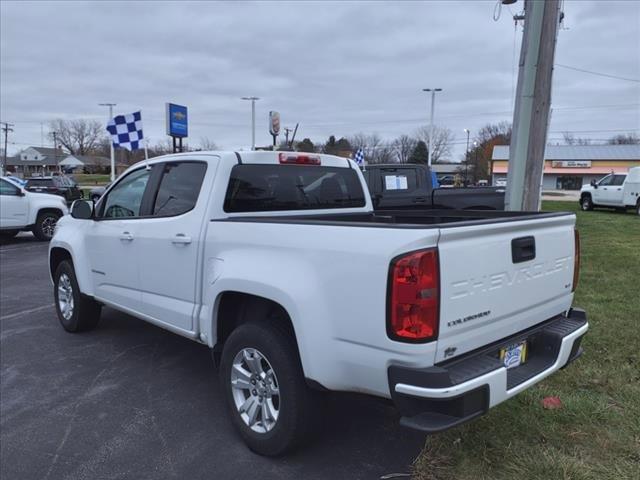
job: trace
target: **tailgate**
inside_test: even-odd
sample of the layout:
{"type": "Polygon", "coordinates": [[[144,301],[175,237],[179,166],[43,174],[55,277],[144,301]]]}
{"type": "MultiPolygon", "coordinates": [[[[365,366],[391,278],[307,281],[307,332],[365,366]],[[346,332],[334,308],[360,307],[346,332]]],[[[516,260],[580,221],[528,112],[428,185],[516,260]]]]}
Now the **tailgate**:
{"type": "Polygon", "coordinates": [[[574,257],[574,235],[575,215],[568,214],[529,220],[518,220],[489,224],[442,228],[438,245],[440,262],[441,296],[440,323],[436,362],[446,360],[506,337],[544,321],[571,307],[574,257]]]}

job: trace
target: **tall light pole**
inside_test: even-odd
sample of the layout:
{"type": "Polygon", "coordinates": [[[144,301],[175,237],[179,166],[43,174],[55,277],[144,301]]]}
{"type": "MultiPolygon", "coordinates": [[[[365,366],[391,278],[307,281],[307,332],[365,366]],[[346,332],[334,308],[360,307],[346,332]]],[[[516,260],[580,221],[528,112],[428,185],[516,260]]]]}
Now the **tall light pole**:
{"type": "Polygon", "coordinates": [[[469,153],[469,142],[470,130],[466,128],[465,127],[464,131],[466,134],[466,141],[465,162],[465,183],[467,182],[468,178],[468,173],[469,153]]]}
{"type": "Polygon", "coordinates": [[[431,99],[430,118],[429,141],[428,149],[427,162],[429,167],[431,166],[432,150],[433,139],[434,119],[434,111],[435,97],[435,93],[442,91],[442,88],[436,88],[432,89],[426,88],[422,90],[426,92],[431,92],[431,99]]]}
{"type": "Polygon", "coordinates": [[[241,97],[242,101],[243,100],[251,101],[252,105],[252,150],[255,150],[255,102],[260,99],[259,98],[259,97],[252,96],[250,97],[241,97]]]}
{"type": "MultiPolygon", "coordinates": [[[[110,150],[110,168],[111,166],[110,179],[112,183],[115,179],[115,162],[113,142],[111,138],[109,138],[110,150]]],[[[100,103],[99,106],[105,106],[109,108],[109,121],[113,120],[113,107],[117,104],[113,103],[100,103]]]]}

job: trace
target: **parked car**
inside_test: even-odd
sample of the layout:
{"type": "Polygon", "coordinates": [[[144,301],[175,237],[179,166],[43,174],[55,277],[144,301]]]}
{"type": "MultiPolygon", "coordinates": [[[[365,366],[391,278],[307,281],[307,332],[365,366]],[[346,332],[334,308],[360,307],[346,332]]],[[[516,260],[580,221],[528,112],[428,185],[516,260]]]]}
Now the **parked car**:
{"type": "Polygon", "coordinates": [[[571,307],[579,269],[579,246],[574,214],[491,211],[375,211],[362,173],[353,161],[333,156],[290,152],[195,152],[159,157],[130,167],[105,193],[100,202],[75,201],[71,214],[60,221],[48,252],[56,312],[63,328],[72,333],[96,327],[102,304],[130,314],[210,347],[219,371],[230,419],[252,451],[275,456],[299,445],[310,434],[316,421],[326,421],[318,397],[321,391],[353,391],[391,399],[403,415],[402,424],[431,434],[473,419],[571,363],[582,354],[581,339],[589,327],[585,312],[571,307]]]}
{"type": "Polygon", "coordinates": [[[630,168],[628,173],[613,173],[604,177],[598,181],[592,181],[591,184],[583,186],[580,193],[580,203],[582,210],[586,211],[593,210],[594,207],[611,207],[622,210],[635,209],[636,214],[640,215],[640,167],[630,168]]]}
{"type": "Polygon", "coordinates": [[[60,196],[28,192],[21,186],[3,176],[0,180],[0,237],[13,237],[21,231],[32,231],[39,240],[50,240],[53,235],[56,224],[59,218],[68,213],[66,202],[60,196]]]}
{"type": "Polygon", "coordinates": [[[9,175],[10,176],[6,176],[5,178],[22,187],[24,187],[26,184],[26,180],[20,178],[15,176],[9,175]]]}
{"type": "Polygon", "coordinates": [[[423,209],[427,208],[442,209],[449,209],[504,210],[504,189],[493,187],[433,188],[431,181],[431,173],[428,165],[416,164],[379,164],[367,166],[363,173],[376,210],[399,209],[423,209]]]}
{"type": "Polygon", "coordinates": [[[63,175],[57,175],[53,176],[33,177],[28,179],[25,188],[29,191],[33,192],[53,194],[63,196],[68,203],[78,199],[82,198],[82,192],[74,181],[63,175]]]}
{"type": "Polygon", "coordinates": [[[89,195],[89,197],[92,201],[97,202],[102,196],[106,190],[110,185],[110,182],[109,184],[102,186],[98,186],[91,188],[89,195]]]}

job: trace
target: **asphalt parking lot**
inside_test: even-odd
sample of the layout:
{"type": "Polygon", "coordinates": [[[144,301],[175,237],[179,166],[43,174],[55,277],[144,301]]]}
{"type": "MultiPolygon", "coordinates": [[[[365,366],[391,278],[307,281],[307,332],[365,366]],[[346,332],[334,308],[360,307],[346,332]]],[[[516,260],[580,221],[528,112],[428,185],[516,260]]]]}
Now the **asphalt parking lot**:
{"type": "Polygon", "coordinates": [[[282,459],[261,458],[248,450],[235,433],[225,411],[208,348],[110,309],[104,309],[99,327],[90,333],[70,334],[63,331],[54,312],[52,290],[47,271],[47,244],[38,242],[29,234],[23,234],[0,245],[0,473],[2,479],[86,479],[209,478],[232,479],[376,479],[391,473],[407,473],[424,442],[424,436],[399,427],[396,411],[382,401],[353,395],[329,395],[323,430],[315,441],[301,451],[282,459]]]}

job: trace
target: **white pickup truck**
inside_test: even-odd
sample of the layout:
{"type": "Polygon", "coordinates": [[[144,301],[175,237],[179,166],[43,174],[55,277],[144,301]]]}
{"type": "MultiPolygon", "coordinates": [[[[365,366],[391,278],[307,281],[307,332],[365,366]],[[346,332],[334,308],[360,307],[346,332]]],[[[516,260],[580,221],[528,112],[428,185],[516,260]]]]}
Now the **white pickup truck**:
{"type": "Polygon", "coordinates": [[[636,214],[640,216],[640,167],[633,167],[626,173],[613,173],[604,177],[598,181],[593,181],[588,185],[582,186],[580,194],[580,204],[583,211],[593,210],[594,207],[612,207],[623,211],[631,208],[635,210],[636,214]]]}
{"type": "Polygon", "coordinates": [[[45,241],[51,239],[54,233],[56,223],[60,217],[68,213],[67,205],[63,197],[56,195],[29,192],[21,186],[7,178],[0,178],[0,237],[13,237],[21,231],[32,231],[37,239],[45,241]]]}
{"type": "Polygon", "coordinates": [[[574,214],[489,211],[374,211],[361,171],[352,161],[332,156],[285,152],[213,152],[169,155],[130,167],[104,194],[98,203],[76,200],[69,215],[62,218],[50,245],[49,260],[58,319],[70,333],[95,327],[104,304],[211,347],[233,422],[250,449],[265,455],[278,455],[298,445],[322,415],[318,398],[325,391],[351,391],[392,399],[402,415],[401,424],[427,432],[437,432],[469,421],[569,364],[581,354],[580,342],[588,327],[585,312],[571,307],[579,269],[579,246],[574,214]]]}

